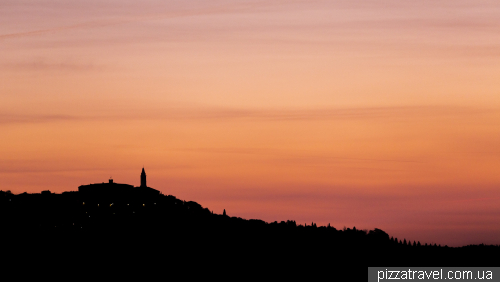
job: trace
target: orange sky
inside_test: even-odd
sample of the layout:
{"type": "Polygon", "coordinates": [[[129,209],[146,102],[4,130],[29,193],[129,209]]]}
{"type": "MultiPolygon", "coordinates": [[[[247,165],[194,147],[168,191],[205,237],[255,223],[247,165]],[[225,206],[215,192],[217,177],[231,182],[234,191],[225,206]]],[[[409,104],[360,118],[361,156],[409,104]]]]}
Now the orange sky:
{"type": "Polygon", "coordinates": [[[141,167],[145,166],[150,186],[184,200],[193,200],[219,213],[225,208],[229,215],[273,221],[289,220],[363,229],[381,228],[397,238],[454,246],[483,243],[500,245],[500,82],[500,6],[493,1],[346,1],[179,1],[33,1],[3,0],[0,11],[0,189],[24,192],[77,190],[78,185],[106,181],[111,176],[118,182],[138,185],[141,167]]]}

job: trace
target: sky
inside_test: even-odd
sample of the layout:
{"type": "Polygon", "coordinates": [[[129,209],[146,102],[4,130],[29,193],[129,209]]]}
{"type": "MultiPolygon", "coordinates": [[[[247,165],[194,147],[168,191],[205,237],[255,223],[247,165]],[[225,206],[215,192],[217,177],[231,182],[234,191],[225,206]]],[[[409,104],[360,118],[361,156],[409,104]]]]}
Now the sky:
{"type": "Polygon", "coordinates": [[[269,221],[293,220],[299,223],[366,229],[380,228],[396,238],[452,246],[475,244],[500,244],[500,15],[498,1],[474,0],[408,1],[341,0],[337,1],[177,0],[87,0],[42,0],[38,1],[0,0],[0,190],[34,193],[46,190],[59,193],[76,189],[83,184],[106,182],[111,176],[115,182],[139,185],[141,168],[145,167],[149,186],[187,201],[195,201],[219,214],[226,208],[227,215],[269,221]]]}

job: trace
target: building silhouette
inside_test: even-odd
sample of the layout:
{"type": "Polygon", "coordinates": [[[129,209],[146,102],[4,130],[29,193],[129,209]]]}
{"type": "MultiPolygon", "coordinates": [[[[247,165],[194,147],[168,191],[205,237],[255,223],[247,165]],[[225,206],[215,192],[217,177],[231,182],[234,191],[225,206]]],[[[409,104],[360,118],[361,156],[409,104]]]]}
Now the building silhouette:
{"type": "Polygon", "coordinates": [[[110,178],[108,182],[96,183],[86,185],[82,185],[78,187],[78,191],[83,195],[101,196],[126,195],[136,194],[149,195],[153,196],[161,194],[159,191],[146,185],[146,173],[143,167],[141,174],[141,181],[140,186],[134,187],[133,185],[117,183],[110,178]]]}

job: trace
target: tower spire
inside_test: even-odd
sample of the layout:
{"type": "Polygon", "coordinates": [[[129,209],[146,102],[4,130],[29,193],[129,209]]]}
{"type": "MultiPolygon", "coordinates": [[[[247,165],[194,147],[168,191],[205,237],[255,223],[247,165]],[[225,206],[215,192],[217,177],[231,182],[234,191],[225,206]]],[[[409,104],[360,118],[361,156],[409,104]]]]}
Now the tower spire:
{"type": "Polygon", "coordinates": [[[146,175],[144,167],[142,168],[141,177],[141,183],[140,187],[147,187],[146,180],[146,175]]]}

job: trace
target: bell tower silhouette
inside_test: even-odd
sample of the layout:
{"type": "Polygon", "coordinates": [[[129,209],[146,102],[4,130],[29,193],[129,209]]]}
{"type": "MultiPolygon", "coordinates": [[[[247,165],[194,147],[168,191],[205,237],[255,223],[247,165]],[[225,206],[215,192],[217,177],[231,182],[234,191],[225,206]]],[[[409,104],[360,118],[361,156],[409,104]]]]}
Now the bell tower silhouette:
{"type": "Polygon", "coordinates": [[[144,166],[141,173],[141,183],[140,187],[147,187],[146,182],[146,174],[144,168],[144,166]]]}

